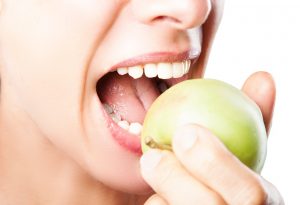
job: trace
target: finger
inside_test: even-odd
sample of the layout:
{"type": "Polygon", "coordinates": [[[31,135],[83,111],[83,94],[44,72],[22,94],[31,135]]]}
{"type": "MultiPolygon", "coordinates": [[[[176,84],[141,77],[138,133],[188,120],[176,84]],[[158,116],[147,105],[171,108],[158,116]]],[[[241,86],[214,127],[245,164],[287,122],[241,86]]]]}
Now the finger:
{"type": "Polygon", "coordinates": [[[146,201],[144,205],[168,205],[166,201],[157,194],[152,195],[147,201],[146,201]]]}
{"type": "Polygon", "coordinates": [[[260,71],[262,72],[257,72],[253,74],[247,79],[242,88],[242,89],[251,99],[255,101],[258,106],[260,107],[263,117],[267,133],[269,133],[270,128],[272,119],[274,106],[275,102],[276,92],[275,83],[272,77],[269,73],[260,71]]]}
{"type": "Polygon", "coordinates": [[[267,197],[268,195],[266,204],[271,205],[284,205],[285,203],[280,193],[273,184],[272,184],[266,180],[262,177],[261,178],[262,182],[268,193],[267,195],[267,197]]]}
{"type": "Polygon", "coordinates": [[[189,204],[201,204],[203,203],[213,205],[221,204],[225,204],[223,200],[219,195],[212,191],[202,184],[193,178],[181,165],[175,157],[173,153],[166,151],[154,150],[150,150],[144,154],[141,159],[141,169],[142,175],[146,181],[154,190],[158,194],[165,199],[168,204],[176,205],[189,204]]]}
{"type": "Polygon", "coordinates": [[[173,149],[176,156],[182,164],[192,175],[211,189],[215,191],[230,205],[253,204],[263,204],[265,197],[265,193],[260,183],[258,176],[244,165],[228,151],[221,141],[217,138],[208,130],[197,125],[187,125],[178,130],[173,139],[173,149]]]}

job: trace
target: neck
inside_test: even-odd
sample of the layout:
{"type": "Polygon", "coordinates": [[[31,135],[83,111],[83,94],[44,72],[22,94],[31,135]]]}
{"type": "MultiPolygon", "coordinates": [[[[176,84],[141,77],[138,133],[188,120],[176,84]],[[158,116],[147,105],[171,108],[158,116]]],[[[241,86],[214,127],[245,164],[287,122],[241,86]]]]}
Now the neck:
{"type": "Polygon", "coordinates": [[[124,193],[113,190],[105,186],[84,171],[72,160],[54,146],[39,132],[37,127],[22,113],[17,110],[13,110],[6,107],[2,103],[0,107],[0,200],[0,204],[21,204],[25,205],[29,204],[58,205],[72,204],[76,205],[85,204],[93,205],[105,204],[109,205],[138,204],[135,197],[124,193]]]}

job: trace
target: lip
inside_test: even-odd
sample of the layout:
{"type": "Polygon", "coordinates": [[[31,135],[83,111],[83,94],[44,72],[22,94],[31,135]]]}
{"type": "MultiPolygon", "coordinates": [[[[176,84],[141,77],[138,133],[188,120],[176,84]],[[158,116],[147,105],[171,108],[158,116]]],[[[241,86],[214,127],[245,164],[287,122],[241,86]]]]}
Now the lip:
{"type": "Polygon", "coordinates": [[[107,126],[114,140],[122,147],[130,151],[131,152],[136,154],[140,156],[142,155],[141,145],[140,138],[139,136],[136,136],[123,129],[116,124],[106,112],[102,106],[101,105],[101,109],[103,114],[104,115],[107,126]]]}
{"type": "Polygon", "coordinates": [[[201,51],[199,50],[192,49],[180,53],[174,52],[155,52],[142,55],[131,58],[120,62],[111,67],[109,71],[111,72],[116,71],[117,68],[124,67],[129,67],[133,66],[142,65],[150,63],[171,62],[180,62],[186,60],[192,60],[191,65],[199,58],[201,51]]]}
{"type": "MultiPolygon", "coordinates": [[[[129,67],[139,65],[143,65],[148,63],[171,62],[180,62],[186,60],[191,60],[191,65],[197,60],[200,55],[200,51],[188,50],[180,53],[170,52],[156,52],[150,53],[125,60],[112,66],[108,72],[114,72],[117,68],[124,67],[129,67]]],[[[107,125],[112,137],[120,146],[133,153],[139,156],[143,155],[142,154],[140,136],[136,136],[123,129],[114,122],[111,118],[106,112],[102,105],[101,101],[99,99],[101,109],[107,125]]]]}

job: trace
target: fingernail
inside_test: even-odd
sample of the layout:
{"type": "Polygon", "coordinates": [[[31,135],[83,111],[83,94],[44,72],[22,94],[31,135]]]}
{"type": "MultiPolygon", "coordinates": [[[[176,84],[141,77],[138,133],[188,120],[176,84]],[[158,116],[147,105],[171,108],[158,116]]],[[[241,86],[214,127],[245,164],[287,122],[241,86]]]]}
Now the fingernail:
{"type": "Polygon", "coordinates": [[[149,150],[141,157],[140,161],[141,169],[148,172],[148,171],[152,171],[158,165],[162,158],[162,154],[161,151],[157,150],[149,150]]]}
{"type": "Polygon", "coordinates": [[[175,146],[183,151],[191,149],[196,143],[198,138],[197,134],[197,130],[192,126],[185,126],[178,130],[174,136],[173,140],[174,146],[175,146]]]}

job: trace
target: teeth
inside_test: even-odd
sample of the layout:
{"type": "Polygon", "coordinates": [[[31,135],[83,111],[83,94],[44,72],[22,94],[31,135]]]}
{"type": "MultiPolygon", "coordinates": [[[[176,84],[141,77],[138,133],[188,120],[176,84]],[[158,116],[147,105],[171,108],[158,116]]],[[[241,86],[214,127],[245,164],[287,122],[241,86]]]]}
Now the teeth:
{"type": "MultiPolygon", "coordinates": [[[[129,74],[132,78],[137,79],[142,77],[144,73],[147,78],[152,78],[157,77],[161,79],[179,78],[188,73],[190,69],[191,64],[191,60],[184,60],[186,61],[170,63],[163,62],[155,64],[151,63],[148,64],[129,67],[122,67],[117,69],[117,73],[120,75],[124,75],[129,74]]],[[[109,104],[104,103],[103,105],[105,110],[116,123],[122,128],[135,135],[140,135],[142,130],[142,125],[136,122],[132,123],[122,119],[120,115],[114,112],[113,108],[108,105],[109,104]]],[[[161,82],[157,85],[162,94],[168,89],[166,82],[161,82]]]]}
{"type": "Polygon", "coordinates": [[[126,68],[127,67],[118,68],[117,71],[119,75],[123,75],[128,74],[135,79],[141,78],[144,72],[147,78],[153,78],[158,76],[158,78],[163,79],[178,78],[183,76],[183,75],[188,73],[191,65],[191,60],[186,60],[181,62],[167,63],[161,63],[153,64],[153,63],[142,65],[130,67],[126,68]]]}
{"type": "Polygon", "coordinates": [[[135,79],[137,79],[141,77],[142,77],[143,73],[143,67],[141,66],[135,66],[133,67],[129,67],[128,70],[128,74],[135,79]]]}
{"type": "Polygon", "coordinates": [[[168,63],[160,63],[157,65],[157,69],[158,77],[161,79],[167,79],[172,78],[172,64],[168,63]]]}
{"type": "Polygon", "coordinates": [[[173,63],[173,78],[178,78],[183,76],[184,74],[184,68],[182,63],[173,63]]]}
{"type": "Polygon", "coordinates": [[[121,116],[115,113],[110,113],[112,114],[109,114],[113,121],[117,123],[119,123],[120,120],[121,122],[121,116]]]}
{"type": "Polygon", "coordinates": [[[140,136],[140,135],[142,131],[143,126],[139,123],[136,122],[132,123],[127,122],[129,121],[123,120],[117,123],[119,127],[123,128],[125,130],[134,135],[140,136]]]}
{"type": "MultiPolygon", "coordinates": [[[[103,103],[103,106],[105,110],[116,124],[120,127],[132,134],[140,136],[142,129],[143,126],[139,123],[138,122],[130,123],[128,121],[124,120],[122,120],[120,115],[114,112],[112,107],[105,103],[103,103]]],[[[161,85],[165,83],[160,83],[161,85]]],[[[164,86],[166,86],[165,84],[164,86]]]]}
{"type": "Polygon", "coordinates": [[[121,120],[123,121],[119,121],[118,124],[120,127],[126,130],[128,130],[130,126],[129,122],[125,121],[127,120],[121,120]]]}
{"type": "Polygon", "coordinates": [[[191,61],[184,61],[184,73],[188,73],[190,67],[190,63],[189,62],[191,61]]]}
{"type": "Polygon", "coordinates": [[[133,123],[129,123],[128,121],[124,120],[120,121],[117,124],[122,128],[125,130],[126,130],[130,133],[136,135],[140,135],[142,130],[142,126],[143,127],[140,123],[135,122],[133,123]]]}
{"type": "Polygon", "coordinates": [[[121,121],[121,116],[119,114],[115,113],[112,107],[106,103],[103,103],[103,106],[107,114],[109,114],[109,115],[113,120],[114,121],[117,123],[120,121],[121,121]]]}
{"type": "Polygon", "coordinates": [[[191,65],[191,60],[186,61],[188,62],[188,71],[190,69],[191,65]]]}
{"type": "Polygon", "coordinates": [[[121,68],[118,68],[117,71],[119,75],[124,75],[128,73],[128,69],[125,67],[121,68]]]}
{"type": "Polygon", "coordinates": [[[157,66],[154,64],[146,64],[144,67],[145,76],[149,78],[152,78],[157,76],[157,66]]]}
{"type": "Polygon", "coordinates": [[[140,135],[142,130],[142,125],[138,123],[131,123],[128,130],[131,134],[138,135],[140,135]]]}
{"type": "Polygon", "coordinates": [[[111,108],[108,104],[104,103],[103,105],[106,112],[109,114],[113,113],[113,111],[112,106],[111,108]]]}

